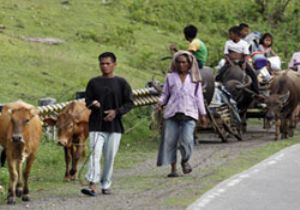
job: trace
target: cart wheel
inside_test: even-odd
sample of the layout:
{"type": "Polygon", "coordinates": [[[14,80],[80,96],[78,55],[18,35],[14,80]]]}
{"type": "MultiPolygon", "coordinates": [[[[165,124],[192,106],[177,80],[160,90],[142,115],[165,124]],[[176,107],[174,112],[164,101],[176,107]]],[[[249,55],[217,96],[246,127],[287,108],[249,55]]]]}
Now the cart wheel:
{"type": "Polygon", "coordinates": [[[243,139],[242,134],[240,129],[236,129],[236,135],[234,135],[237,139],[238,141],[242,141],[243,139]]]}
{"type": "Polygon", "coordinates": [[[210,120],[212,126],[215,131],[219,136],[220,139],[221,137],[222,142],[227,142],[228,140],[227,141],[227,136],[225,132],[223,131],[222,130],[219,126],[210,110],[209,109],[207,104],[205,101],[205,106],[207,113],[208,116],[210,120]]]}
{"type": "Polygon", "coordinates": [[[243,140],[242,137],[240,130],[241,129],[230,127],[228,124],[224,123],[223,125],[227,132],[233,135],[238,141],[242,141],[243,140]]]}
{"type": "Polygon", "coordinates": [[[220,137],[223,143],[224,141],[224,143],[228,142],[228,138],[230,137],[230,133],[228,133],[226,129],[223,127],[220,128],[220,126],[217,127],[220,129],[220,132],[222,136],[220,136],[220,137]]]}

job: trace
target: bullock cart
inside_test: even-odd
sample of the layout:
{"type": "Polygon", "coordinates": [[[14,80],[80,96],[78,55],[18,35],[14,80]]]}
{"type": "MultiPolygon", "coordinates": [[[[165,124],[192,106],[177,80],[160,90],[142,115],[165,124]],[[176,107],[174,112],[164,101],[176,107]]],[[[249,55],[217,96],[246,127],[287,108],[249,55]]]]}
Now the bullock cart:
{"type": "Polygon", "coordinates": [[[214,131],[218,136],[222,142],[227,142],[230,137],[232,136],[238,140],[242,140],[241,129],[241,121],[235,102],[233,101],[225,90],[223,86],[217,85],[215,89],[213,99],[209,105],[205,100],[205,105],[208,117],[210,121],[209,126],[205,128],[200,127],[199,132],[209,132],[214,131]]]}

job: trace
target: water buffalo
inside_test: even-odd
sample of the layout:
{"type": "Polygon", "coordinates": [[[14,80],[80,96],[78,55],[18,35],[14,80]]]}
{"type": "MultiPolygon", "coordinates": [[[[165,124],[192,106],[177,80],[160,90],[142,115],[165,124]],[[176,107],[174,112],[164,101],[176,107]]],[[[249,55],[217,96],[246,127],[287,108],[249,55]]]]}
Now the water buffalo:
{"type": "MultiPolygon", "coordinates": [[[[16,200],[16,196],[21,197],[23,201],[30,201],[29,194],[28,180],[31,168],[34,160],[41,140],[42,128],[42,124],[37,111],[33,106],[22,101],[17,101],[15,102],[4,105],[0,118],[0,143],[3,147],[7,159],[10,178],[7,199],[7,204],[15,204],[16,200]],[[26,165],[24,171],[22,169],[22,163],[26,160],[26,165]]],[[[1,155],[2,159],[5,156],[1,155]]]]}
{"type": "Polygon", "coordinates": [[[264,98],[264,100],[267,106],[267,110],[266,117],[269,120],[275,118],[275,122],[276,127],[275,132],[275,140],[278,140],[281,132],[281,139],[286,138],[293,135],[293,130],[295,126],[295,118],[298,113],[298,106],[300,102],[300,73],[296,72],[292,70],[287,70],[274,76],[271,83],[270,90],[270,96],[264,98]]]}
{"type": "Polygon", "coordinates": [[[211,103],[213,96],[215,88],[215,79],[213,74],[213,70],[209,67],[205,66],[200,71],[200,73],[202,77],[203,82],[202,83],[203,94],[204,98],[206,101],[207,105],[209,105],[211,103]]]}
{"type": "Polygon", "coordinates": [[[85,102],[81,101],[73,101],[64,108],[59,114],[57,118],[48,118],[44,119],[44,122],[50,125],[56,125],[57,129],[58,139],[58,143],[64,147],[65,159],[66,169],[64,177],[65,181],[74,180],[76,177],[78,161],[84,155],[85,145],[86,140],[88,136],[88,125],[90,110],[85,106],[85,102]],[[71,170],[70,167],[70,162],[71,164],[71,170]]]}
{"type": "Polygon", "coordinates": [[[253,101],[253,98],[255,94],[252,84],[253,81],[250,76],[249,77],[243,69],[238,65],[231,63],[226,70],[220,79],[220,81],[230,93],[235,101],[237,102],[237,107],[239,110],[240,117],[242,121],[242,125],[244,130],[246,129],[246,116],[247,110],[253,101]]]}

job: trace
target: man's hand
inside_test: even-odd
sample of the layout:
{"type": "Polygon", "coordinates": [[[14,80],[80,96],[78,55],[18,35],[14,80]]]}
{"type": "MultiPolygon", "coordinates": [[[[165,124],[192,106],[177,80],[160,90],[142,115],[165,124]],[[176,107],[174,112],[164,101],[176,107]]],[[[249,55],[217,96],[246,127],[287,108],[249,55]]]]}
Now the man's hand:
{"type": "Polygon", "coordinates": [[[206,115],[205,116],[201,116],[200,119],[200,124],[203,128],[207,128],[208,126],[208,119],[206,115]]]}
{"type": "Polygon", "coordinates": [[[112,122],[115,118],[116,116],[116,110],[106,110],[108,111],[104,111],[104,112],[106,115],[104,119],[104,121],[112,122]]]}
{"type": "Polygon", "coordinates": [[[100,108],[101,106],[100,102],[96,100],[94,100],[91,105],[95,107],[100,108]]]}

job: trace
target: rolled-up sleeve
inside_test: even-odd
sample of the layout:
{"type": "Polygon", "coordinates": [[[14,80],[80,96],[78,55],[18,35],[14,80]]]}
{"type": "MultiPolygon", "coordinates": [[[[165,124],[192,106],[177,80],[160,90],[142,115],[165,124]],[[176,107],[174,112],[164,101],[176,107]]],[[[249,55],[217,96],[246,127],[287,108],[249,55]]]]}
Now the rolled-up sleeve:
{"type": "Polygon", "coordinates": [[[224,47],[224,55],[230,54],[229,53],[229,48],[228,50],[229,46],[229,42],[227,41],[226,40],[224,47]]]}

